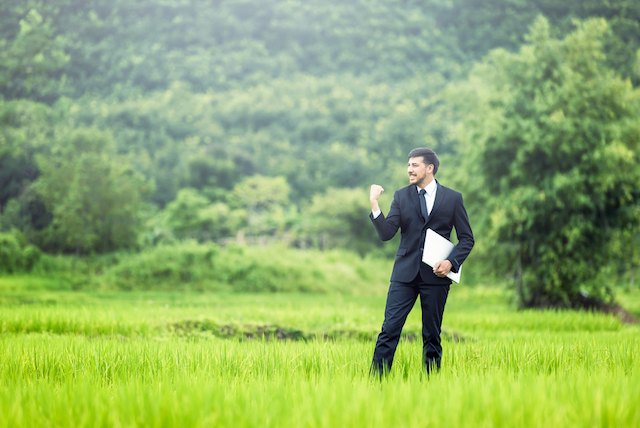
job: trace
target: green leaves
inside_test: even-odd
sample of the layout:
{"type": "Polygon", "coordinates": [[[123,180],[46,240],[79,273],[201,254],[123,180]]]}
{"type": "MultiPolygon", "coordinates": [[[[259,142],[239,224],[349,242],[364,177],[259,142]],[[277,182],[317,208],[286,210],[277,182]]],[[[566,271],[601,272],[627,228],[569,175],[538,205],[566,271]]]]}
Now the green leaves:
{"type": "Polygon", "coordinates": [[[180,190],[175,200],[167,205],[162,215],[165,225],[176,239],[185,239],[189,238],[201,241],[232,237],[244,225],[247,215],[245,209],[232,209],[227,204],[220,202],[213,203],[194,189],[185,188],[180,190]]]}
{"type": "Polygon", "coordinates": [[[53,215],[53,221],[48,232],[55,237],[49,245],[59,250],[74,250],[78,252],[103,252],[122,247],[129,247],[137,245],[137,234],[142,224],[143,196],[151,191],[153,186],[132,168],[129,158],[118,154],[115,149],[115,143],[110,133],[91,128],[70,129],[57,129],[49,154],[40,154],[36,157],[41,175],[32,186],[32,190],[39,194],[53,215]]]}
{"type": "MultiPolygon", "coordinates": [[[[588,290],[602,300],[608,285],[597,277],[600,267],[610,260],[607,245],[622,216],[629,220],[626,207],[637,206],[640,202],[636,189],[640,186],[640,173],[637,169],[640,102],[638,91],[615,75],[605,64],[601,43],[607,30],[606,21],[599,19],[577,24],[577,29],[562,40],[552,39],[546,19],[540,17],[532,27],[527,43],[518,53],[492,52],[483,63],[474,69],[470,79],[487,85],[471,92],[475,103],[470,109],[480,119],[468,120],[469,134],[480,139],[466,139],[467,165],[482,180],[484,204],[496,210],[486,224],[499,245],[516,246],[517,252],[506,254],[505,265],[521,266],[525,273],[516,273],[521,305],[573,306],[580,290],[588,290]]],[[[640,224],[640,217],[635,216],[633,223],[640,224]]]]}
{"type": "Polygon", "coordinates": [[[40,100],[44,99],[48,96],[57,95],[66,78],[58,76],[52,77],[69,61],[69,57],[64,51],[65,39],[61,36],[56,36],[54,31],[49,22],[45,22],[42,16],[33,8],[24,19],[20,20],[20,31],[13,40],[0,40],[0,94],[9,99],[22,98],[34,98],[40,100]]]}
{"type": "Polygon", "coordinates": [[[0,274],[6,275],[7,274],[29,271],[39,259],[41,254],[40,249],[33,245],[27,243],[24,237],[19,231],[14,230],[9,233],[4,233],[0,232],[0,274]]]}
{"type": "MultiPolygon", "coordinates": [[[[638,96],[631,83],[616,77],[609,64],[629,78],[636,57],[639,10],[631,0],[613,2],[493,0],[431,0],[426,2],[233,0],[225,1],[7,0],[0,3],[0,191],[3,230],[19,227],[28,239],[49,251],[102,251],[135,245],[145,217],[151,218],[142,241],[151,245],[167,239],[217,240],[244,233],[251,237],[273,236],[325,247],[346,247],[362,253],[379,250],[365,215],[369,209],[363,188],[374,182],[393,189],[407,184],[402,160],[414,146],[431,146],[442,156],[441,182],[463,190],[474,224],[490,243],[478,242],[478,248],[489,248],[498,240],[507,260],[521,259],[533,266],[544,258],[578,266],[591,237],[605,246],[598,231],[636,225],[638,96]],[[576,31],[558,40],[574,16],[608,16],[609,24],[600,19],[576,24],[576,31]],[[458,81],[479,58],[498,45],[464,82],[458,81]],[[540,10],[549,18],[533,21],[540,10]],[[334,207],[335,196],[344,202],[334,207]]],[[[553,273],[552,284],[565,281],[565,274],[553,273]]]]}

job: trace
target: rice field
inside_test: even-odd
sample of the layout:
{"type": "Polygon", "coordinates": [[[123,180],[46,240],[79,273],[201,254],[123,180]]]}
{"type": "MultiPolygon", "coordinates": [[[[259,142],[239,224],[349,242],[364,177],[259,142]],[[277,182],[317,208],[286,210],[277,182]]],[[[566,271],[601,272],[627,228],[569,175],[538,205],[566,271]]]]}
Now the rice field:
{"type": "MultiPolygon", "coordinates": [[[[0,299],[0,427],[370,427],[527,427],[560,426],[583,427],[640,427],[640,326],[623,324],[610,315],[576,312],[515,311],[501,289],[452,287],[444,319],[444,358],[441,372],[427,376],[422,370],[419,306],[410,314],[391,374],[381,381],[367,374],[375,338],[382,321],[385,295],[365,296],[290,294],[84,293],[4,291],[0,299]]],[[[630,307],[637,307],[640,293],[625,295],[630,307]]]]}

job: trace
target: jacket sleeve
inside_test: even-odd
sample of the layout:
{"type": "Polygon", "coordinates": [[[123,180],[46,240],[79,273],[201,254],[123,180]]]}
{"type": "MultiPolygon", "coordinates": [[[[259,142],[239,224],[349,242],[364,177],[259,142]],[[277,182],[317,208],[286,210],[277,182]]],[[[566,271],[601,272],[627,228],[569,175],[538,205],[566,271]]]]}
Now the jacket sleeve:
{"type": "Polygon", "coordinates": [[[466,260],[474,245],[474,238],[466,210],[463,203],[461,194],[456,203],[454,218],[454,226],[456,230],[458,241],[458,243],[447,259],[452,263],[452,271],[456,273],[458,272],[462,263],[466,260]]]}
{"type": "Polygon", "coordinates": [[[372,213],[370,213],[370,217],[381,240],[387,241],[393,238],[400,226],[400,221],[401,219],[399,205],[397,201],[397,192],[396,192],[388,214],[386,217],[381,213],[375,220],[372,213]]]}

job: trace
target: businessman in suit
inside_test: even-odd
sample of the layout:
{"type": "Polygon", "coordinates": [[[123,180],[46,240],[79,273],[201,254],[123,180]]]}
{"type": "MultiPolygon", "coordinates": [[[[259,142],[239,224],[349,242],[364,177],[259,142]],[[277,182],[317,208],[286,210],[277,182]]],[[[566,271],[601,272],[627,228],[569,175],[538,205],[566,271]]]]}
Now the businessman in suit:
{"type": "Polygon", "coordinates": [[[384,190],[380,185],[371,185],[370,198],[372,212],[370,216],[380,238],[384,241],[391,240],[400,228],[401,238],[392,273],[386,304],[384,322],[375,347],[371,370],[381,375],[390,370],[403,325],[419,294],[422,311],[423,361],[427,372],[439,369],[441,364],[442,351],[440,334],[443,314],[451,282],[446,276],[450,271],[457,272],[474,245],[474,239],[461,194],[438,183],[435,179],[440,160],[432,149],[418,148],[409,152],[408,173],[410,185],[395,192],[392,204],[386,217],[381,212],[377,201],[384,190]],[[422,262],[422,256],[427,228],[431,229],[449,239],[453,227],[455,227],[459,243],[448,257],[431,267],[422,262]]]}

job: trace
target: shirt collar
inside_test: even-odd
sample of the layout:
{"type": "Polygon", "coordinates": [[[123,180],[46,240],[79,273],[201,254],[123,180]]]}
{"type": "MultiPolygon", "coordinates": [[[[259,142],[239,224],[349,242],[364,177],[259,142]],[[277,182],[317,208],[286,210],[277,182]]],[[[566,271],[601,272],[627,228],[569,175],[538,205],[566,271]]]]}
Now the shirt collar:
{"type": "MultiPolygon", "coordinates": [[[[431,196],[435,191],[437,187],[437,183],[435,179],[435,177],[425,188],[427,195],[431,196]]],[[[420,192],[421,189],[417,186],[416,187],[418,192],[420,192]]]]}

